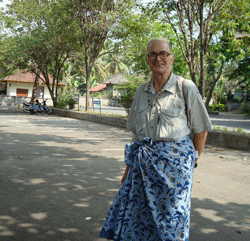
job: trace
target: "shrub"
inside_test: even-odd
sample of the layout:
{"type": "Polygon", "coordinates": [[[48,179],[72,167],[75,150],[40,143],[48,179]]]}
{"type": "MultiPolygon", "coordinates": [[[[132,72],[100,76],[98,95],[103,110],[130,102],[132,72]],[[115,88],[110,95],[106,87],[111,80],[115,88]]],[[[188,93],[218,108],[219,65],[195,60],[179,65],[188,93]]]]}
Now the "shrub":
{"type": "Polygon", "coordinates": [[[65,93],[67,94],[62,94],[58,95],[57,104],[57,108],[60,108],[65,109],[67,106],[69,109],[73,109],[75,104],[76,104],[76,102],[73,97],[73,95],[69,94],[65,93]]]}
{"type": "Polygon", "coordinates": [[[221,112],[226,111],[226,105],[225,104],[217,103],[219,104],[214,104],[209,106],[208,110],[211,111],[220,111],[221,112]]]}
{"type": "Polygon", "coordinates": [[[134,98],[135,92],[138,86],[144,82],[144,80],[142,77],[134,76],[128,76],[126,77],[130,80],[127,82],[122,82],[116,85],[115,89],[118,90],[119,94],[118,101],[121,105],[123,107],[124,107],[128,115],[134,98]]]}
{"type": "Polygon", "coordinates": [[[244,100],[241,104],[241,108],[243,109],[243,112],[249,115],[250,115],[250,105],[245,101],[244,100]]]}

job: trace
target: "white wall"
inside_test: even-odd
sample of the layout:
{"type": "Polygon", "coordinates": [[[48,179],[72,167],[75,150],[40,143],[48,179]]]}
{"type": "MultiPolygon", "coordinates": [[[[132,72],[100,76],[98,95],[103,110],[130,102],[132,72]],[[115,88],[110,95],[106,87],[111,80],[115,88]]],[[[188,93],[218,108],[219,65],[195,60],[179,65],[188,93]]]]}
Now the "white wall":
{"type": "MultiPolygon", "coordinates": [[[[23,89],[28,89],[28,97],[32,97],[32,95],[33,83],[27,83],[11,82],[7,82],[7,91],[6,95],[9,96],[16,96],[16,91],[18,88],[23,89]],[[11,87],[10,85],[11,83],[11,87]]],[[[44,85],[44,98],[46,99],[50,99],[50,96],[49,91],[47,87],[47,86],[44,85]]]]}

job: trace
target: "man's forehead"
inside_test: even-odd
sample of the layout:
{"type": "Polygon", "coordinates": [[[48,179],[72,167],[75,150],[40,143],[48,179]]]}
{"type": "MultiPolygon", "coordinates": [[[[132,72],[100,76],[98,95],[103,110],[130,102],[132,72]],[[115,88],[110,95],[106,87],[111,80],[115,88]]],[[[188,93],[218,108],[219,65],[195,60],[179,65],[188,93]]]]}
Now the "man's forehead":
{"type": "Polygon", "coordinates": [[[156,41],[152,41],[149,47],[149,52],[158,51],[168,51],[168,44],[164,41],[158,40],[154,40],[156,41]]]}

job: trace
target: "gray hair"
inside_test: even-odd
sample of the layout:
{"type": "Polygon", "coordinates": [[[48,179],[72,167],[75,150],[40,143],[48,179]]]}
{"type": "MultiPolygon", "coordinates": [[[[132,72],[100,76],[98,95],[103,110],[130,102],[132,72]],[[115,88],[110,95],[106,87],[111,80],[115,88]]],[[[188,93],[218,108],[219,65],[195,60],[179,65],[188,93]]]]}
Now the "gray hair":
{"type": "Polygon", "coordinates": [[[171,45],[168,39],[164,38],[156,38],[154,39],[153,39],[148,42],[147,49],[147,53],[148,53],[151,46],[152,46],[153,42],[157,41],[161,41],[167,44],[168,50],[169,48],[169,53],[172,54],[171,45]]]}

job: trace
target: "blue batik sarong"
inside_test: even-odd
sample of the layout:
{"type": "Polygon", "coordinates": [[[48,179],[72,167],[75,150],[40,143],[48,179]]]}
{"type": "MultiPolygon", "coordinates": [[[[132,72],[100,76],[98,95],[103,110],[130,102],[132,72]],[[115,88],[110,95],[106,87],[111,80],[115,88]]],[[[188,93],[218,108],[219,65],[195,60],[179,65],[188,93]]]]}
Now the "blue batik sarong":
{"type": "Polygon", "coordinates": [[[179,141],[158,141],[154,142],[149,138],[145,138],[141,141],[130,144],[126,144],[125,151],[125,162],[130,168],[128,175],[116,197],[108,213],[107,217],[100,234],[100,237],[117,241],[187,241],[189,237],[191,194],[195,154],[194,146],[188,135],[179,141]]]}

